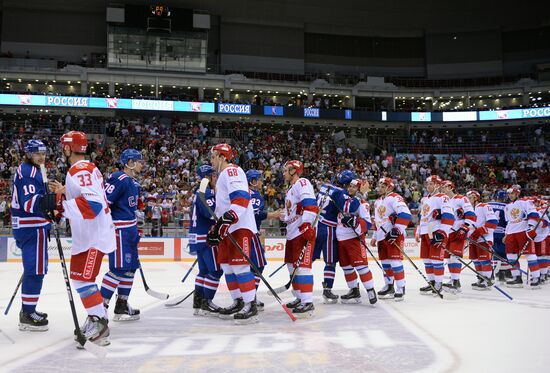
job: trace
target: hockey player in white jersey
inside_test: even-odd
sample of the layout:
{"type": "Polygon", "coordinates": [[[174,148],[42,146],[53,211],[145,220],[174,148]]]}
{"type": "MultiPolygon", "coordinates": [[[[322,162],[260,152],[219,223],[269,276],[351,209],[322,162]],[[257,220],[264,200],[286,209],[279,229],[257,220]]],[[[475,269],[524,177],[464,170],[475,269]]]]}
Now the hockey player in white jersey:
{"type": "Polygon", "coordinates": [[[366,235],[371,226],[370,205],[363,199],[359,190],[367,191],[369,187],[368,182],[364,182],[358,179],[353,179],[346,190],[349,194],[345,202],[345,208],[343,211],[347,212],[349,206],[355,205],[349,208],[350,214],[339,214],[336,232],[339,248],[339,262],[344,272],[349,291],[347,294],[341,296],[341,303],[361,303],[361,298],[359,286],[357,283],[357,273],[367,293],[370,304],[375,304],[377,300],[372,273],[369,268],[366,250],[366,235]]]}
{"type": "Polygon", "coordinates": [[[540,272],[540,284],[542,285],[546,283],[546,278],[548,274],[548,267],[550,263],[548,261],[550,253],[550,247],[548,247],[548,236],[550,232],[549,224],[550,216],[550,212],[546,209],[547,207],[546,201],[537,197],[533,197],[533,201],[541,220],[536,230],[537,234],[534,240],[536,255],[537,255],[540,272]]]}
{"type": "MultiPolygon", "coordinates": [[[[497,217],[490,205],[486,203],[482,203],[480,194],[474,190],[467,192],[467,197],[472,205],[475,209],[476,221],[473,226],[473,230],[470,234],[470,240],[477,244],[470,244],[469,253],[469,258],[474,261],[474,264],[477,271],[487,278],[491,277],[492,268],[491,264],[492,248],[494,240],[493,235],[495,229],[498,223],[497,217]]],[[[474,290],[486,290],[490,289],[490,284],[484,279],[479,277],[477,282],[471,285],[474,290]]]]}
{"type": "Polygon", "coordinates": [[[390,298],[395,298],[396,302],[404,299],[405,289],[405,275],[403,265],[403,256],[402,252],[406,235],[406,229],[411,220],[411,215],[410,211],[402,197],[398,194],[394,192],[395,185],[392,179],[388,177],[384,177],[379,180],[377,189],[380,197],[375,201],[374,208],[374,227],[375,231],[370,244],[373,246],[377,245],[379,255],[385,274],[385,287],[377,293],[381,299],[390,298]]]}
{"type": "Polygon", "coordinates": [[[520,198],[521,188],[519,185],[514,185],[506,191],[511,202],[505,208],[505,215],[507,224],[503,241],[506,247],[507,258],[514,266],[511,271],[513,278],[505,283],[509,287],[523,287],[523,282],[521,274],[519,270],[519,257],[524,254],[530,270],[532,278],[529,286],[533,289],[539,289],[539,283],[540,271],[535,249],[534,240],[537,234],[535,228],[539,219],[539,215],[534,205],[530,199],[526,198],[520,198]]]}
{"type": "Polygon", "coordinates": [[[240,297],[234,298],[234,304],[229,308],[219,310],[220,318],[226,318],[231,314],[236,323],[250,323],[258,321],[258,310],[255,300],[256,294],[255,279],[249,263],[229,238],[228,233],[234,238],[248,258],[250,258],[253,241],[257,232],[256,223],[247,180],[245,172],[237,165],[229,163],[233,157],[233,152],[231,146],[227,144],[218,144],[211,148],[211,165],[218,174],[215,196],[215,213],[218,218],[216,224],[212,226],[207,236],[207,241],[210,246],[218,246],[218,261],[226,275],[227,280],[233,277],[238,286],[240,297]]]}
{"type": "Polygon", "coordinates": [[[116,247],[115,234],[115,229],[106,199],[102,174],[93,163],[84,159],[88,143],[86,136],[83,132],[71,131],[60,137],[64,156],[70,165],[64,185],[56,181],[51,181],[49,185],[51,190],[59,196],[57,207],[57,211],[70,221],[72,233],[72,246],[71,251],[70,274],[74,287],[77,291],[89,316],[81,329],[83,334],[89,341],[102,345],[110,345],[107,314],[103,304],[103,299],[95,281],[100,269],[103,256],[114,251],[116,247]]]}
{"type": "Polygon", "coordinates": [[[314,311],[313,298],[313,286],[312,261],[313,249],[315,245],[316,234],[315,229],[316,217],[319,210],[317,204],[313,187],[308,179],[301,177],[304,168],[303,163],[297,160],[291,160],[286,162],[283,168],[284,181],[289,185],[285,199],[285,208],[280,217],[282,221],[286,223],[287,239],[285,249],[285,262],[291,275],[297,265],[298,268],[292,284],[293,292],[297,298],[286,306],[299,318],[312,316],[314,311]],[[298,261],[303,250],[305,250],[302,261],[298,261]]]}
{"type": "Polygon", "coordinates": [[[420,293],[426,295],[434,293],[431,286],[434,286],[437,291],[441,291],[444,272],[444,249],[447,245],[448,237],[454,222],[454,214],[449,202],[449,197],[440,192],[443,179],[433,174],[426,179],[425,186],[429,194],[427,198],[423,199],[421,217],[421,222],[419,232],[421,242],[420,252],[420,256],[424,261],[427,276],[432,285],[420,288],[420,293]]]}
{"type": "Polygon", "coordinates": [[[467,197],[456,193],[455,186],[453,182],[445,180],[442,185],[442,192],[449,197],[449,202],[455,215],[455,219],[451,233],[449,234],[447,248],[451,253],[445,251],[445,258],[447,258],[447,264],[451,278],[450,282],[443,284],[444,288],[454,292],[461,292],[460,273],[461,275],[462,265],[458,259],[463,257],[466,241],[466,236],[473,227],[476,220],[474,209],[467,197]]]}

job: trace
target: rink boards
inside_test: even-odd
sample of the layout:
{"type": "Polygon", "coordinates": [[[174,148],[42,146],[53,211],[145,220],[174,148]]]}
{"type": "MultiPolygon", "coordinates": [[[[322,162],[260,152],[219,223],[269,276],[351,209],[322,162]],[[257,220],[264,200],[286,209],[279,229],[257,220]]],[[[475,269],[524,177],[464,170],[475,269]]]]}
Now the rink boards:
{"type": "MultiPolygon", "coordinates": [[[[189,253],[188,238],[161,238],[147,237],[141,239],[139,246],[140,260],[145,262],[150,261],[194,261],[195,257],[189,253]]],[[[17,246],[14,237],[0,237],[0,261],[21,262],[21,251],[17,246]]],[[[267,238],[264,245],[267,259],[271,261],[282,261],[284,258],[285,242],[285,238],[267,238]]],[[[418,259],[420,250],[419,245],[412,237],[405,240],[405,252],[413,259],[418,259]]],[[[48,252],[49,258],[53,261],[59,258],[58,250],[53,236],[48,245],[48,252]]],[[[70,258],[71,238],[62,238],[61,240],[66,260],[70,258]]],[[[369,246],[373,254],[377,256],[377,249],[369,246]]]]}

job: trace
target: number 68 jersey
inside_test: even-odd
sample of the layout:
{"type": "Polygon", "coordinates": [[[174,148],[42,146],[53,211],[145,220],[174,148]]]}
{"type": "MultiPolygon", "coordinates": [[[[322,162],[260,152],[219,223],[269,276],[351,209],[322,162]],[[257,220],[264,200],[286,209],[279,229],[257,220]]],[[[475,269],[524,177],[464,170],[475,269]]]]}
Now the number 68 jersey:
{"type": "Polygon", "coordinates": [[[105,195],[103,177],[101,173],[94,164],[85,160],[81,160],[72,165],[66,176],[66,199],[63,203],[65,217],[70,220],[72,235],[72,254],[75,255],[93,248],[106,253],[112,252],[116,249],[115,229],[105,195]]]}

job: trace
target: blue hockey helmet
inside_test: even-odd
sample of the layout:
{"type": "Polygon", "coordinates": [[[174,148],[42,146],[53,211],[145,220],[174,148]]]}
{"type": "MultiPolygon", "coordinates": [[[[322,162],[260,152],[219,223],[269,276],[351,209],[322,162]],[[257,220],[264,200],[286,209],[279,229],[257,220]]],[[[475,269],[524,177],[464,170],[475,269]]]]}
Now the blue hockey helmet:
{"type": "Polygon", "coordinates": [[[254,180],[256,180],[260,178],[262,174],[261,171],[255,170],[256,169],[253,169],[246,171],[246,175],[248,183],[250,183],[254,180]]]}
{"type": "Polygon", "coordinates": [[[135,149],[127,149],[122,152],[122,153],[120,157],[120,163],[121,163],[126,166],[130,160],[134,160],[135,161],[144,159],[142,157],[142,153],[135,149]]]}
{"type": "Polygon", "coordinates": [[[494,198],[500,200],[505,200],[507,197],[506,191],[501,189],[495,191],[494,198]]]}
{"type": "Polygon", "coordinates": [[[40,140],[30,139],[27,143],[24,148],[25,153],[29,153],[46,152],[47,148],[44,143],[40,140]]]}
{"type": "Polygon", "coordinates": [[[207,165],[207,164],[199,167],[197,172],[199,176],[201,179],[207,176],[209,176],[213,174],[214,173],[214,169],[211,165],[207,165]]]}
{"type": "Polygon", "coordinates": [[[344,170],[339,173],[337,178],[340,185],[347,185],[351,183],[352,180],[356,178],[355,174],[353,171],[349,170],[344,170]]]}

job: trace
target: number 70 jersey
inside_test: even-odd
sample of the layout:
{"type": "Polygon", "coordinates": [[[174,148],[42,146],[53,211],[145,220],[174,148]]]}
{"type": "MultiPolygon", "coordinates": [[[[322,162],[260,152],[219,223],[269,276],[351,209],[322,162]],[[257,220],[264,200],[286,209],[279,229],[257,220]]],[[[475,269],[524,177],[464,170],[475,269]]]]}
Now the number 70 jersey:
{"type": "Polygon", "coordinates": [[[102,174],[93,163],[86,161],[80,161],[72,165],[66,176],[66,196],[67,200],[63,202],[64,210],[64,216],[70,221],[72,234],[72,254],[75,255],[93,248],[106,253],[113,252],[116,246],[115,231],[110,210],[108,206],[105,194],[102,174]]]}

